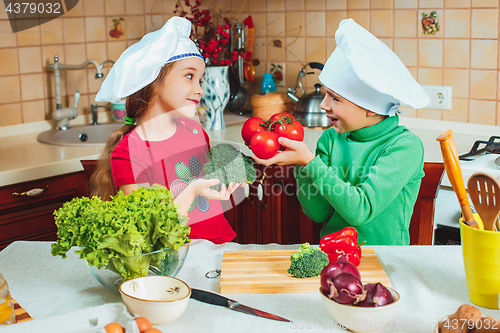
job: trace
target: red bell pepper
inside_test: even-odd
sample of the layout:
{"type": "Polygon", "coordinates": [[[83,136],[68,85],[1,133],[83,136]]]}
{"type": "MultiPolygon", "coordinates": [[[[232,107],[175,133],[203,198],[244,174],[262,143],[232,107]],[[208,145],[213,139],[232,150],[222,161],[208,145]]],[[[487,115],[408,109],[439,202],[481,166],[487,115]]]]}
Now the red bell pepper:
{"type": "Polygon", "coordinates": [[[356,266],[359,266],[361,257],[361,250],[360,245],[365,243],[358,244],[358,234],[355,228],[351,227],[347,227],[339,231],[329,234],[323,237],[320,241],[320,249],[328,255],[330,263],[334,262],[343,256],[350,262],[356,266]]]}

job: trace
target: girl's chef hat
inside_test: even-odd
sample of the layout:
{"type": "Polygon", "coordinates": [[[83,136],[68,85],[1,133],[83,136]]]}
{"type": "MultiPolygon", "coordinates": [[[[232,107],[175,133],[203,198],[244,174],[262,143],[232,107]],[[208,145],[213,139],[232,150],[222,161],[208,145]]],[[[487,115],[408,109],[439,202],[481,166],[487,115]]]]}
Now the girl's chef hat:
{"type": "Polygon", "coordinates": [[[128,96],[140,90],[152,82],[157,78],[162,67],[167,63],[186,58],[195,57],[203,58],[194,43],[190,38],[191,28],[191,24],[187,19],[179,17],[171,17],[161,29],[147,34],[138,42],[132,45],[123,52],[110,71],[103,83],[95,99],[98,102],[108,102],[117,103],[123,98],[128,96]]]}
{"type": "Polygon", "coordinates": [[[429,104],[430,100],[428,96],[394,52],[382,42],[350,18],[340,22],[339,27],[335,34],[335,38],[337,46],[327,61],[318,79],[327,87],[348,100],[357,105],[378,114],[393,116],[399,111],[398,106],[403,103],[415,109],[424,108],[429,104]]]}

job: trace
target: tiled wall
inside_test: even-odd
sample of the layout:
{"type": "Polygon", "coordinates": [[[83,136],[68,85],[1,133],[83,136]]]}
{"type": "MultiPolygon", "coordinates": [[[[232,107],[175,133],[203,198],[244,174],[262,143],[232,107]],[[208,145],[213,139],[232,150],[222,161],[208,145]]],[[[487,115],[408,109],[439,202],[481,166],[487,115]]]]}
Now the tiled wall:
{"type": "MultiPolygon", "coordinates": [[[[405,109],[404,116],[474,123],[500,125],[499,0],[226,0],[212,1],[241,21],[251,13],[255,26],[255,42],[254,57],[262,62],[257,68],[257,79],[250,89],[254,93],[258,92],[263,73],[271,62],[285,63],[285,86],[293,87],[302,64],[313,61],[324,63],[335,47],[334,34],[339,22],[345,18],[352,18],[378,37],[398,54],[420,84],[453,86],[453,110],[419,110],[405,109]],[[437,34],[423,36],[420,27],[421,12],[429,13],[433,10],[437,11],[441,29],[437,34]],[[272,42],[277,39],[282,42],[283,48],[276,48],[272,42]]],[[[172,15],[177,0],[80,0],[77,6],[64,16],[34,28],[13,34],[2,3],[0,13],[0,126],[10,125],[50,119],[50,114],[55,107],[53,73],[48,67],[56,53],[62,63],[79,64],[90,58],[102,63],[106,59],[116,60],[126,47],[138,41],[145,33],[158,29],[172,15]],[[117,39],[109,36],[113,20],[123,16],[125,34],[117,39]]],[[[94,79],[95,69],[89,66],[86,70],[62,70],[63,106],[72,105],[74,92],[79,88],[81,96],[78,108],[80,113],[88,113],[102,81],[94,79]]],[[[305,82],[309,92],[317,81],[317,75],[308,75],[305,82]]],[[[204,5],[210,0],[201,0],[204,5]]]]}

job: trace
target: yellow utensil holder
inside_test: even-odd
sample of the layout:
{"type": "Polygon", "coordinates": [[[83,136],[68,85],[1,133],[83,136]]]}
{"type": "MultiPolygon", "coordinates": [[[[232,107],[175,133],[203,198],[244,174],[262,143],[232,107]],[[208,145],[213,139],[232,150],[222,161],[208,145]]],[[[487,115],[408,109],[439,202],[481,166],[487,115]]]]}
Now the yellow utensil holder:
{"type": "Polygon", "coordinates": [[[460,228],[463,257],[469,296],[471,302],[479,306],[495,309],[499,309],[500,277],[500,232],[475,229],[466,225],[460,219],[460,228]]]}

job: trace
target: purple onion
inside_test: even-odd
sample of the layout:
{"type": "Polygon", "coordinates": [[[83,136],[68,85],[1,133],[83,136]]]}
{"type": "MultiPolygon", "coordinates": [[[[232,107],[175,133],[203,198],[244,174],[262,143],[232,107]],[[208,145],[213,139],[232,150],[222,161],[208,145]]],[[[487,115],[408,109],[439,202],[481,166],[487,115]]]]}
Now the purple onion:
{"type": "Polygon", "coordinates": [[[334,278],[340,274],[345,272],[353,274],[359,278],[357,279],[361,279],[359,271],[356,266],[347,260],[340,259],[330,263],[322,270],[321,275],[321,286],[322,290],[325,294],[329,294],[330,290],[330,284],[328,284],[328,281],[332,282],[334,278]]]}
{"type": "Polygon", "coordinates": [[[326,296],[334,300],[339,303],[344,304],[356,304],[364,300],[366,296],[366,291],[363,286],[359,278],[355,275],[351,273],[344,272],[336,276],[333,281],[327,280],[327,284],[329,285],[329,292],[325,293],[326,296]]]}
{"type": "Polygon", "coordinates": [[[380,283],[365,284],[364,288],[366,291],[366,298],[357,305],[363,307],[374,307],[383,306],[392,303],[394,300],[392,295],[389,290],[380,283]]]}

